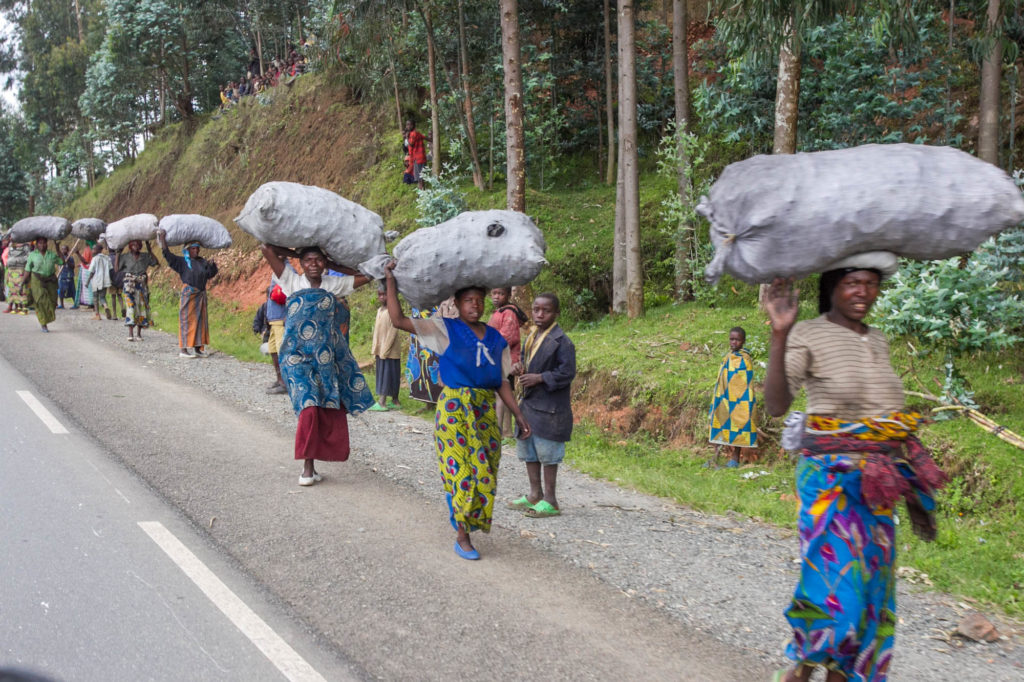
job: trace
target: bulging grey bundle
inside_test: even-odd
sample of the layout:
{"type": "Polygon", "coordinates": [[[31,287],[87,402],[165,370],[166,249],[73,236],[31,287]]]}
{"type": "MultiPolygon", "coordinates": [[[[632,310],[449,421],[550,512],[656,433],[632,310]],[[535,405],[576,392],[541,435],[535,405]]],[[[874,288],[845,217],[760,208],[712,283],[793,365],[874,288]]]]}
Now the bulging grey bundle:
{"type": "Polygon", "coordinates": [[[165,239],[169,246],[195,242],[199,242],[202,247],[210,249],[222,249],[231,246],[232,240],[226,228],[215,219],[196,214],[171,214],[160,219],[158,227],[166,231],[165,239]]]}
{"type": "Polygon", "coordinates": [[[119,220],[109,224],[103,237],[108,247],[114,251],[120,251],[132,240],[148,240],[155,239],[158,222],[156,216],[149,214],[137,214],[119,220]]]}
{"type": "Polygon", "coordinates": [[[382,218],[368,209],[326,189],[289,182],[269,182],[259,187],[248,199],[239,216],[234,219],[240,228],[262,242],[288,248],[318,246],[336,263],[352,268],[373,256],[386,253],[382,218]]]}
{"type": "MultiPolygon", "coordinates": [[[[542,234],[530,218],[519,212],[503,210],[465,212],[450,220],[435,226],[416,230],[394,246],[394,257],[397,261],[394,274],[399,292],[415,307],[423,309],[435,306],[463,287],[477,285],[489,288],[523,285],[535,278],[545,263],[546,244],[542,234]]],[[[384,266],[391,258],[384,254],[361,264],[360,271],[379,280],[385,276],[384,266]]]]}
{"type": "Polygon", "coordinates": [[[82,218],[71,223],[71,235],[79,239],[92,240],[96,240],[105,232],[107,225],[103,220],[96,218],[82,218]]]}
{"type": "Polygon", "coordinates": [[[18,221],[12,227],[9,234],[13,243],[29,242],[42,237],[54,241],[59,241],[68,235],[71,229],[71,225],[67,219],[55,216],[32,216],[18,221]]]}
{"type": "Polygon", "coordinates": [[[760,155],[728,166],[695,210],[711,222],[711,239],[717,251],[704,273],[713,284],[724,272],[750,283],[766,283],[779,276],[799,278],[818,271],[845,257],[865,251],[891,251],[903,257],[922,260],[942,259],[970,252],[989,237],[1024,221],[1024,199],[1012,180],[997,167],[953,148],[906,144],[866,145],[849,149],[787,155],[760,155]]]}

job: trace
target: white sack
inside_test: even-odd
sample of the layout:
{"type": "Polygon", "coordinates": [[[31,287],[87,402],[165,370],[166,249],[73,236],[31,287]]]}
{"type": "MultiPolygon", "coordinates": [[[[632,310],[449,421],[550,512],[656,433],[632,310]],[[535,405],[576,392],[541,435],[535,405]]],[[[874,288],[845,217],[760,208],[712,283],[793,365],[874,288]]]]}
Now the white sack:
{"type": "Polygon", "coordinates": [[[160,219],[158,227],[166,231],[166,241],[168,246],[179,245],[198,241],[202,247],[210,249],[222,249],[231,246],[232,240],[226,228],[217,220],[197,214],[171,214],[160,219]]]}
{"type": "Polygon", "coordinates": [[[14,224],[9,233],[13,243],[29,242],[39,238],[44,237],[52,241],[59,241],[69,234],[71,227],[69,221],[65,218],[53,216],[34,216],[20,220],[14,224]]]}
{"type": "MultiPolygon", "coordinates": [[[[487,289],[523,285],[533,280],[547,262],[544,257],[546,245],[543,235],[530,218],[519,212],[503,210],[465,212],[452,219],[432,227],[419,229],[402,239],[394,248],[394,257],[397,261],[394,274],[399,292],[415,307],[423,309],[435,306],[463,287],[477,285],[487,289]]],[[[384,266],[391,258],[383,255],[362,263],[359,270],[377,280],[385,276],[384,266]]]]}
{"type": "Polygon", "coordinates": [[[761,155],[728,166],[695,210],[711,222],[711,238],[717,253],[704,272],[709,282],[716,282],[724,272],[750,283],[766,283],[778,276],[799,278],[818,271],[845,257],[867,251],[891,251],[903,257],[922,260],[942,259],[970,252],[990,236],[1024,221],[1024,199],[1012,180],[999,168],[953,148],[908,144],[887,145],[866,145],[849,149],[787,155],[761,155]]]}
{"type": "Polygon", "coordinates": [[[104,237],[107,246],[115,252],[124,248],[130,241],[137,240],[145,241],[155,239],[158,222],[156,216],[149,214],[139,214],[123,218],[108,225],[104,237]]]}
{"type": "Polygon", "coordinates": [[[386,253],[382,218],[375,213],[326,189],[289,182],[269,182],[259,187],[248,199],[240,215],[234,219],[240,228],[262,242],[288,248],[319,246],[332,261],[347,267],[354,267],[373,256],[386,253]]]}
{"type": "Polygon", "coordinates": [[[77,238],[87,240],[96,240],[105,232],[107,225],[103,220],[96,218],[85,218],[74,221],[71,225],[71,235],[77,238]]]}

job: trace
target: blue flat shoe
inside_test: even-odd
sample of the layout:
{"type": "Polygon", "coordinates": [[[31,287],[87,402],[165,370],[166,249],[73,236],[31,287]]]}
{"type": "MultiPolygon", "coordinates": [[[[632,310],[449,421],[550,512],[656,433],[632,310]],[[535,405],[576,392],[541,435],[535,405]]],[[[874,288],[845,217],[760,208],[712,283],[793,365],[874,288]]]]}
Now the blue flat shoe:
{"type": "Polygon", "coordinates": [[[480,560],[480,554],[475,548],[469,551],[462,549],[457,540],[454,545],[454,552],[460,557],[467,560],[480,560]]]}

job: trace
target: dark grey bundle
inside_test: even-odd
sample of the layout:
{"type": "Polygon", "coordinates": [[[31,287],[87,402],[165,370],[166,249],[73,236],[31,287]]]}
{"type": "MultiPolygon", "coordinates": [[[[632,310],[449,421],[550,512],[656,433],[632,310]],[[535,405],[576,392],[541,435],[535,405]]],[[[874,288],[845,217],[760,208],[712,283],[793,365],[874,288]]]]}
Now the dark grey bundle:
{"type": "Polygon", "coordinates": [[[67,219],[55,216],[32,216],[18,221],[12,227],[9,234],[13,243],[20,243],[29,242],[42,237],[54,241],[59,241],[68,235],[71,229],[71,225],[67,219]]]}
{"type": "Polygon", "coordinates": [[[107,225],[103,220],[96,218],[84,218],[72,222],[70,234],[76,238],[93,241],[97,239],[105,232],[107,225]]]}
{"type": "MultiPolygon", "coordinates": [[[[477,285],[488,288],[523,285],[535,278],[545,263],[546,244],[542,234],[530,218],[522,213],[503,210],[465,212],[452,219],[432,227],[419,229],[402,239],[394,248],[394,257],[397,261],[394,274],[399,292],[414,306],[421,309],[435,306],[463,287],[477,285]]],[[[362,263],[359,270],[372,277],[382,279],[385,273],[384,266],[391,258],[383,255],[362,263]]]]}
{"type": "Polygon", "coordinates": [[[368,209],[326,189],[289,182],[269,182],[259,187],[248,199],[239,216],[234,219],[240,228],[262,242],[288,248],[319,246],[334,263],[354,268],[360,263],[376,255],[386,253],[382,218],[368,209]]]}
{"type": "Polygon", "coordinates": [[[149,214],[139,214],[123,218],[108,225],[103,237],[108,247],[113,251],[121,251],[130,241],[137,240],[145,241],[155,239],[158,221],[155,215],[149,214]]]}
{"type": "Polygon", "coordinates": [[[222,249],[231,246],[232,240],[226,228],[218,220],[197,214],[171,214],[160,219],[158,227],[166,231],[165,238],[168,246],[199,242],[202,247],[209,249],[222,249]]]}
{"type": "Polygon", "coordinates": [[[728,166],[695,210],[711,222],[711,239],[717,253],[704,272],[709,282],[716,282],[724,272],[749,283],[766,283],[778,276],[799,278],[822,270],[842,258],[866,251],[890,251],[907,258],[922,260],[943,259],[970,252],[989,237],[1024,221],[1024,199],[1013,181],[999,168],[961,151],[946,147],[905,144],[866,145],[849,149],[787,155],[760,155],[728,166]]]}

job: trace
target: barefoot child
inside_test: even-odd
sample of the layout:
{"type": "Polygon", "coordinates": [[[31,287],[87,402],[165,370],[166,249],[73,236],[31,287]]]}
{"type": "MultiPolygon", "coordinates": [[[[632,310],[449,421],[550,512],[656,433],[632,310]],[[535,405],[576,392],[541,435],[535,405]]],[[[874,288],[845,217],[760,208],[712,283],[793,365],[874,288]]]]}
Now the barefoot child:
{"type": "Polygon", "coordinates": [[[507,344],[498,332],[480,321],[484,308],[485,290],[481,287],[467,287],[456,292],[454,298],[459,318],[412,319],[405,316],[398,300],[392,260],[387,269],[387,307],[392,323],[397,329],[416,334],[421,345],[440,355],[440,374],[444,387],[438,401],[435,419],[435,446],[450,513],[450,523],[456,530],[455,553],[463,559],[476,560],[481,557],[469,538],[472,530],[490,531],[496,489],[497,473],[501,455],[501,442],[494,411],[495,391],[512,410],[522,438],[530,437],[530,428],[516,403],[507,377],[512,371],[507,344]]]}
{"type": "Polygon", "coordinates": [[[729,333],[730,352],[723,358],[709,411],[709,441],[716,445],[716,457],[721,446],[729,446],[730,458],[725,466],[729,468],[739,467],[740,448],[756,448],[755,400],[753,393],[753,362],[749,352],[744,349],[745,331],[742,327],[733,327],[729,333]]]}
{"type": "Polygon", "coordinates": [[[523,358],[513,368],[521,392],[520,409],[532,426],[532,434],[517,442],[517,457],[526,464],[530,487],[529,493],[510,503],[510,508],[523,510],[528,517],[546,517],[561,514],[556,495],[557,468],[564,458],[566,442],[570,440],[573,424],[570,387],[576,373],[575,347],[557,323],[560,307],[559,299],[552,293],[544,293],[534,298],[532,316],[535,327],[523,344],[523,358]]]}
{"type": "Polygon", "coordinates": [[[396,329],[392,324],[387,308],[387,296],[385,291],[378,291],[378,309],[372,336],[372,351],[375,357],[376,391],[377,401],[369,411],[385,411],[399,408],[399,390],[402,370],[401,363],[401,342],[396,329]],[[391,409],[386,404],[386,399],[391,397],[391,409]]]}

